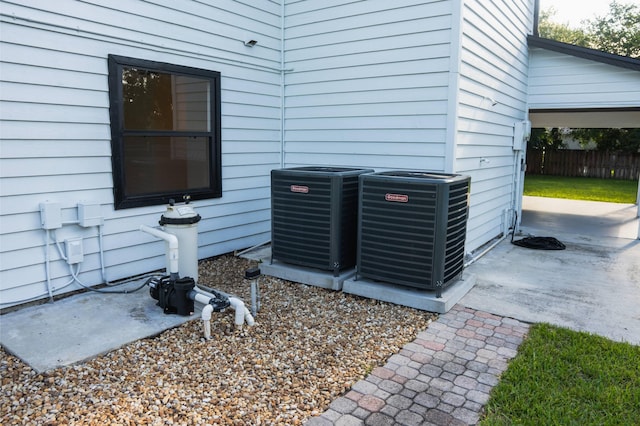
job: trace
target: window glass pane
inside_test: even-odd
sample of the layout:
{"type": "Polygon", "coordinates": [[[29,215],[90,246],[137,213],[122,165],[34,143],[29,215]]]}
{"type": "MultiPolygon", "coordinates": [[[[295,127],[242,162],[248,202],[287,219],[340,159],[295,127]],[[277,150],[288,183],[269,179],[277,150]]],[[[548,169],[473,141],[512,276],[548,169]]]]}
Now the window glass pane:
{"type": "Polygon", "coordinates": [[[126,180],[125,185],[125,196],[132,196],[163,192],[170,192],[179,191],[188,194],[189,190],[206,188],[210,186],[210,173],[209,166],[210,152],[209,148],[210,142],[208,137],[125,136],[124,141],[124,164],[126,180]]]}
{"type": "Polygon", "coordinates": [[[178,75],[174,75],[135,68],[123,68],[122,75],[124,130],[210,131],[209,90],[209,80],[178,75]]]}
{"type": "Polygon", "coordinates": [[[174,130],[183,131],[210,131],[210,113],[209,109],[210,103],[209,95],[210,93],[209,89],[210,81],[196,78],[181,76],[174,76],[174,93],[175,115],[174,130]]]}

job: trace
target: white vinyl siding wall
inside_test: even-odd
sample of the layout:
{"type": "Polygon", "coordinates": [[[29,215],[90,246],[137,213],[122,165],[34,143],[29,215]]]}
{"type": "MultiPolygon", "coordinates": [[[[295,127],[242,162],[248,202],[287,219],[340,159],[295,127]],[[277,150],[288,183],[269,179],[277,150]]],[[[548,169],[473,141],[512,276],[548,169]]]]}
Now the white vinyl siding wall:
{"type": "Polygon", "coordinates": [[[451,47],[451,1],[375,0],[352,2],[317,0],[287,1],[285,13],[285,77],[285,166],[320,165],[366,167],[378,171],[390,169],[425,169],[443,172],[447,162],[445,146],[449,58],[451,47]]]}
{"type": "Polygon", "coordinates": [[[489,2],[476,0],[464,2],[462,10],[462,26],[458,96],[458,112],[455,136],[455,172],[471,176],[470,212],[466,248],[467,252],[472,251],[504,231],[504,210],[513,207],[515,160],[513,146],[514,123],[525,120],[527,113],[527,72],[528,62],[527,35],[531,33],[533,25],[533,0],[505,0],[489,2]]]}
{"type": "MultiPolygon", "coordinates": [[[[199,257],[205,258],[256,244],[270,238],[269,171],[280,166],[280,3],[275,1],[206,3],[197,1],[160,0],[140,2],[124,0],[79,2],[66,0],[51,2],[23,0],[0,2],[0,112],[0,135],[2,139],[0,166],[0,308],[13,305],[16,301],[46,295],[45,252],[45,232],[40,225],[39,204],[47,200],[62,203],[64,221],[76,220],[76,204],[82,200],[98,202],[105,220],[104,241],[107,279],[114,280],[164,267],[164,243],[137,230],[140,224],[156,226],[165,206],[113,211],[107,56],[113,54],[219,71],[222,75],[222,154],[223,198],[193,203],[203,220],[199,223],[199,257]],[[245,47],[242,41],[251,38],[259,41],[254,48],[245,47]]],[[[84,260],[79,277],[89,286],[101,282],[97,229],[66,225],[54,234],[59,241],[73,237],[83,237],[84,260]]],[[[78,288],[75,284],[62,289],[70,280],[69,269],[52,243],[50,250],[52,287],[63,292],[78,288]]]]}
{"type": "Polygon", "coordinates": [[[530,58],[529,89],[529,109],[594,108],[609,108],[640,107],[640,80],[638,76],[638,71],[607,64],[539,48],[532,48],[530,58]]]}

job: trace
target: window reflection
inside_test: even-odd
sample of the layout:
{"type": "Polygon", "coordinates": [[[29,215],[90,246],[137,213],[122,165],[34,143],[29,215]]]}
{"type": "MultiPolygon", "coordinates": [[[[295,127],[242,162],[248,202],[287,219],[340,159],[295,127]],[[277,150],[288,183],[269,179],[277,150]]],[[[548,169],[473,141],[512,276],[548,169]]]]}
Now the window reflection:
{"type": "Polygon", "coordinates": [[[122,68],[122,79],[124,124],[125,130],[209,131],[210,131],[209,90],[209,81],[192,77],[169,74],[134,68],[122,68]]]}
{"type": "Polygon", "coordinates": [[[152,136],[126,136],[124,140],[124,164],[126,177],[125,192],[127,196],[148,194],[169,191],[187,191],[199,188],[207,188],[209,184],[209,141],[207,137],[174,137],[152,136]]]}

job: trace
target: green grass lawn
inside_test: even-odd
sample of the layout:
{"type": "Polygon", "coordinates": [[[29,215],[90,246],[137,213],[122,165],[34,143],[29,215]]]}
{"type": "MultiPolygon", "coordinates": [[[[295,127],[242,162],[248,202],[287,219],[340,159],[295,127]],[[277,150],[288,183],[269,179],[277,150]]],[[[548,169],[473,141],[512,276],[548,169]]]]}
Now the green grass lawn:
{"type": "Polygon", "coordinates": [[[638,425],[640,421],[640,346],[615,342],[599,336],[574,331],[545,324],[537,324],[532,326],[528,337],[519,349],[518,355],[510,363],[499,383],[493,390],[480,426],[505,425],[638,425]]]}
{"type": "Polygon", "coordinates": [[[638,186],[638,181],[606,179],[566,177],[538,175],[526,175],[524,185],[524,195],[556,198],[623,203],[627,203],[632,204],[636,202],[638,186]]]}

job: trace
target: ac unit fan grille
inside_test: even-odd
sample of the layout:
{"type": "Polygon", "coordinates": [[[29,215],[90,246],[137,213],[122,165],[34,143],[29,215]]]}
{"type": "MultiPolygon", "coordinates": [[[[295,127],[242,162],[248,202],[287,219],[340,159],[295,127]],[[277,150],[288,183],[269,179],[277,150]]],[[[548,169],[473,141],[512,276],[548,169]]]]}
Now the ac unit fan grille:
{"type": "Polygon", "coordinates": [[[323,264],[328,265],[330,261],[329,229],[331,221],[331,213],[330,192],[331,182],[326,179],[305,177],[304,182],[305,186],[314,188],[310,193],[297,193],[291,191],[291,182],[301,182],[300,178],[293,181],[290,175],[279,178],[274,178],[272,182],[272,206],[273,210],[272,225],[273,240],[271,245],[274,258],[298,264],[309,265],[323,264]]]}

